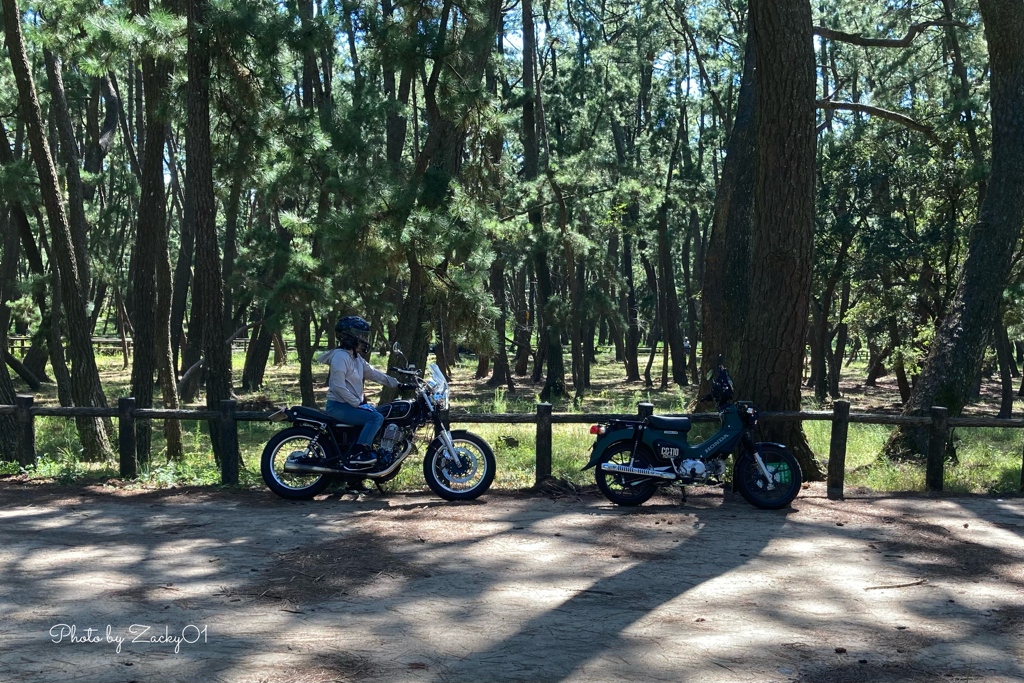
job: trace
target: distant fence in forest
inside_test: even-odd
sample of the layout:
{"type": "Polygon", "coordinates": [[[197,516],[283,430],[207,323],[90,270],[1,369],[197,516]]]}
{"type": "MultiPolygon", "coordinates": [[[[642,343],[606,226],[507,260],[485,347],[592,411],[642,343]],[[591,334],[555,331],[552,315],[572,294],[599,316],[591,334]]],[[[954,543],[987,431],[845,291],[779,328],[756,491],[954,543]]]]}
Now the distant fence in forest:
{"type": "MultiPolygon", "coordinates": [[[[135,408],[135,398],[121,397],[116,407],[72,407],[36,406],[32,395],[17,395],[15,405],[0,405],[0,415],[13,414],[16,419],[18,434],[16,449],[18,462],[25,466],[36,460],[34,417],[38,416],[118,418],[119,469],[122,477],[131,478],[137,475],[135,420],[171,419],[211,421],[218,425],[221,455],[221,482],[230,485],[238,483],[240,456],[238,433],[238,422],[266,421],[273,412],[237,410],[237,403],[234,399],[222,400],[218,410],[176,410],[135,408]]],[[[827,494],[832,499],[843,499],[848,429],[850,424],[872,424],[923,427],[929,430],[929,445],[926,461],[925,483],[928,491],[941,491],[943,487],[945,454],[950,429],[958,427],[1024,429],[1024,419],[1003,419],[987,417],[968,417],[950,418],[945,407],[932,407],[926,417],[868,413],[851,413],[849,401],[837,400],[829,411],[761,412],[758,419],[765,421],[828,421],[832,423],[828,463],[827,494]]],[[[538,482],[552,474],[552,426],[556,424],[591,424],[615,419],[638,420],[653,414],[653,404],[641,401],[635,414],[580,413],[553,413],[551,404],[538,402],[534,413],[467,413],[451,415],[451,422],[457,424],[536,424],[536,478],[538,482]]],[[[719,413],[686,414],[694,422],[719,422],[719,413]]],[[[1024,493],[1024,451],[1022,451],[1022,469],[1020,489],[1024,493]]]]}

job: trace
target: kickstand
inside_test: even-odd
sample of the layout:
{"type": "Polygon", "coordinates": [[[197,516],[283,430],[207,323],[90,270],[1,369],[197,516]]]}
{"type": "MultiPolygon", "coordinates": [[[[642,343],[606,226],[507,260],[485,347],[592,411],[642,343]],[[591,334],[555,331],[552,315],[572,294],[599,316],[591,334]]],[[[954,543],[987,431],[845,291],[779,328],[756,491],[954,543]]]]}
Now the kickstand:
{"type": "Polygon", "coordinates": [[[382,496],[386,495],[380,484],[378,481],[374,481],[374,483],[377,489],[382,496]]]}
{"type": "Polygon", "coordinates": [[[680,489],[681,496],[680,505],[681,506],[685,505],[687,501],[687,495],[685,487],[681,486],[680,489]]]}

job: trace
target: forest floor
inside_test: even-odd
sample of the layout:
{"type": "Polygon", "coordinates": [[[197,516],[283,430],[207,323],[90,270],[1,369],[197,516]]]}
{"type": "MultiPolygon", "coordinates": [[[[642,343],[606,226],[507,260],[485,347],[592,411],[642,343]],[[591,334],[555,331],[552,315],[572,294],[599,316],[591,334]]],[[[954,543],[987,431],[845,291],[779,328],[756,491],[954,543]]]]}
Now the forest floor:
{"type": "MultiPolygon", "coordinates": [[[[524,489],[534,484],[534,425],[459,424],[458,413],[533,412],[542,386],[517,377],[517,392],[487,386],[487,379],[475,379],[476,359],[466,355],[454,369],[452,387],[452,411],[457,427],[477,432],[491,443],[498,460],[497,488],[524,489]]],[[[959,429],[952,432],[960,462],[946,467],[945,489],[962,493],[1001,493],[1020,490],[1022,430],[1016,429],[959,429]]],[[[592,371],[592,386],[579,406],[566,399],[555,404],[555,412],[635,413],[638,401],[650,401],[658,413],[686,413],[696,393],[696,385],[658,389],[623,381],[623,370],[609,350],[600,353],[592,371]]],[[[42,459],[34,470],[21,474],[13,463],[0,463],[0,476],[69,483],[101,480],[118,487],[116,463],[80,463],[77,432],[72,420],[37,417],[37,449],[42,459]]],[[[879,456],[892,428],[880,425],[850,425],[847,486],[879,491],[919,491],[924,489],[923,461],[893,462],[879,456]]],[[[161,421],[154,423],[153,463],[132,486],[159,487],[218,483],[219,471],[214,463],[205,424],[183,420],[185,459],[179,462],[166,462],[161,421]]],[[[881,377],[875,388],[863,385],[867,370],[863,358],[843,370],[841,390],[855,412],[900,412],[899,396],[894,376],[881,377]]],[[[587,425],[555,425],[553,432],[553,475],[578,486],[593,482],[590,473],[581,471],[593,438],[587,425]]],[[[240,409],[267,410],[280,405],[299,403],[298,362],[291,356],[286,364],[268,366],[261,391],[238,395],[240,409]]],[[[239,434],[243,463],[242,486],[261,487],[259,460],[263,445],[278,428],[270,423],[240,423],[239,434]]],[[[118,355],[98,355],[97,360],[109,403],[129,393],[130,372],[118,355]]],[[[983,378],[980,400],[966,409],[967,414],[994,416],[998,412],[1000,389],[997,378],[983,378]]],[[[810,445],[823,464],[827,459],[831,425],[826,421],[803,423],[810,445]]],[[[386,486],[390,490],[425,490],[416,453],[396,478],[386,486]]],[[[327,399],[323,366],[314,365],[315,394],[321,408],[327,399]]],[[[691,443],[705,439],[716,430],[713,424],[697,424],[690,434],[691,443]]],[[[57,404],[55,386],[45,384],[35,399],[42,404],[57,404]]],[[[239,387],[244,354],[235,352],[235,387],[239,387]]],[[[660,382],[661,356],[657,354],[651,372],[656,386],[660,382]]],[[[810,391],[805,388],[805,409],[819,409],[810,391]]],[[[1024,401],[1016,401],[1013,416],[1024,414],[1024,401]]],[[[385,358],[373,355],[373,364],[386,367],[385,358]]],[[[376,401],[376,386],[366,385],[372,401],[376,401]]]]}
{"type": "Polygon", "coordinates": [[[554,497],[495,491],[472,504],[452,505],[418,493],[328,495],[305,503],[286,502],[265,491],[192,489],[130,491],[93,486],[69,488],[28,482],[0,484],[0,680],[5,681],[527,681],[957,681],[1015,682],[1024,679],[1024,499],[858,495],[841,502],[827,501],[821,484],[808,485],[789,511],[760,511],[717,489],[696,490],[683,505],[677,495],[658,496],[642,508],[616,508],[594,494],[554,497]],[[71,625],[78,639],[91,635],[97,642],[69,642],[71,625]],[[165,634],[184,642],[152,642],[165,634]]]}

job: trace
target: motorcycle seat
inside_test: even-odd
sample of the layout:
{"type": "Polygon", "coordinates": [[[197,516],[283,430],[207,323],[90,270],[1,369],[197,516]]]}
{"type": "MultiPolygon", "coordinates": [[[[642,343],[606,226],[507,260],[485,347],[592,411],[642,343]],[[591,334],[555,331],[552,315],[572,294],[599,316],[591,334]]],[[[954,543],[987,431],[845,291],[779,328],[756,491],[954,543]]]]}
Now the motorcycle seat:
{"type": "Polygon", "coordinates": [[[296,406],[291,409],[292,414],[297,418],[302,418],[319,422],[323,422],[330,425],[337,426],[350,426],[342,422],[325,412],[303,406],[296,406]]]}
{"type": "Polygon", "coordinates": [[[646,425],[654,429],[671,431],[688,432],[691,428],[691,423],[689,417],[668,417],[652,415],[646,418],[646,425]]]}

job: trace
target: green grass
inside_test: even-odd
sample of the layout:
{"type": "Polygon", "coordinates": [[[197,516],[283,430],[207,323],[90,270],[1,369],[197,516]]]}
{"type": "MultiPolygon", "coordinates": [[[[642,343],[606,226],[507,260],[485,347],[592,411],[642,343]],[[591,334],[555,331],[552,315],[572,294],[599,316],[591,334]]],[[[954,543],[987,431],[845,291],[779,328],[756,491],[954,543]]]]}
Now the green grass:
{"type": "MultiPolygon", "coordinates": [[[[959,429],[954,436],[959,462],[946,464],[945,490],[961,493],[1006,493],[1020,489],[1022,430],[1009,429],[959,429]]],[[[653,402],[657,413],[685,413],[696,387],[673,387],[663,391],[621,381],[622,370],[609,353],[603,353],[592,370],[593,389],[580,406],[568,398],[555,403],[555,412],[635,413],[638,401],[653,402]]],[[[847,486],[883,491],[920,491],[924,489],[924,463],[918,461],[894,462],[879,456],[892,427],[887,426],[850,424],[847,451],[847,486]]],[[[80,460],[81,449],[73,420],[41,416],[36,419],[38,463],[27,472],[29,477],[72,485],[118,478],[117,462],[87,463],[80,460]]],[[[128,486],[161,487],[192,485],[219,485],[219,469],[214,461],[205,422],[182,421],[185,457],[179,462],[166,462],[162,422],[153,422],[153,459],[128,486]]],[[[455,424],[485,437],[494,449],[499,467],[494,487],[512,489],[527,488],[534,483],[534,425],[455,424]]],[[[540,386],[518,380],[515,394],[472,378],[476,359],[467,358],[457,366],[453,390],[453,412],[494,413],[534,412],[540,386]]],[[[581,471],[593,442],[588,425],[553,425],[553,476],[581,485],[593,483],[593,473],[581,471]]],[[[293,359],[285,366],[268,365],[262,390],[239,396],[243,401],[274,405],[298,403],[298,363],[293,359]]],[[[240,473],[241,486],[263,486],[258,467],[263,445],[280,427],[268,423],[239,423],[239,439],[243,464],[240,473]]],[[[129,392],[129,372],[123,369],[121,356],[103,355],[96,357],[110,404],[129,392]]],[[[421,441],[396,478],[384,486],[390,490],[423,490],[422,453],[427,443],[421,441]]],[[[831,424],[815,420],[803,424],[810,444],[821,463],[827,461],[831,424]]],[[[690,436],[691,443],[701,442],[717,430],[717,424],[695,424],[690,436]]],[[[56,404],[55,387],[48,385],[35,398],[41,404],[56,404]]],[[[245,356],[237,351],[233,358],[237,384],[245,356]]],[[[0,476],[19,473],[14,463],[0,463],[0,476]]],[[[651,371],[655,384],[660,380],[660,353],[651,371]]],[[[318,400],[324,401],[324,389],[318,386],[318,400]]],[[[849,371],[855,376],[859,369],[855,366],[849,371]]],[[[314,371],[318,383],[323,373],[314,371]]],[[[374,364],[385,364],[374,355],[374,364]]]]}
{"type": "MultiPolygon", "coordinates": [[[[955,431],[953,436],[958,462],[946,461],[943,487],[945,491],[957,493],[1010,493],[1019,491],[1021,482],[1022,444],[1022,429],[961,428],[955,431]]],[[[925,491],[925,466],[923,460],[894,461],[879,454],[894,427],[883,425],[850,424],[847,443],[846,482],[847,487],[864,487],[877,491],[925,491]]],[[[804,428],[811,446],[820,461],[827,461],[832,423],[822,421],[804,422],[804,428]]]]}

